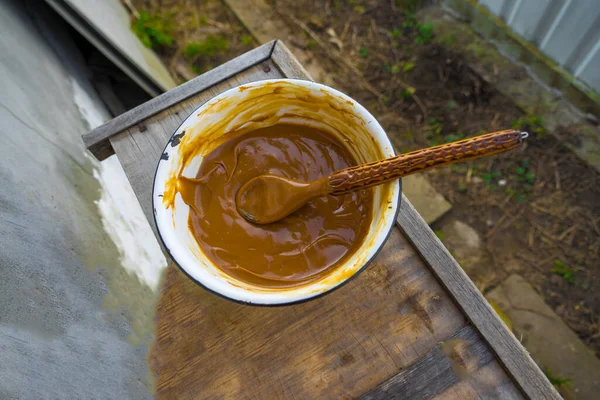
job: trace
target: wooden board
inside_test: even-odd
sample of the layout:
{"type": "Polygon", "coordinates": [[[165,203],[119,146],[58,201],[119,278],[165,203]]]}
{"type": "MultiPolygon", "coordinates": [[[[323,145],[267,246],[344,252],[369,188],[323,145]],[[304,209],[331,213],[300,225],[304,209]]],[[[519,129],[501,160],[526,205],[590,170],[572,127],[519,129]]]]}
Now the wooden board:
{"type": "Polygon", "coordinates": [[[397,220],[398,225],[416,249],[427,262],[429,266],[439,279],[473,324],[486,339],[490,346],[496,353],[505,367],[524,391],[533,398],[537,398],[542,395],[548,398],[561,398],[560,396],[523,347],[498,316],[460,266],[430,228],[425,223],[407,199],[403,195],[403,205],[397,220]]]}
{"type": "Polygon", "coordinates": [[[110,137],[160,112],[212,87],[217,84],[230,78],[240,72],[270,58],[275,45],[275,40],[250,51],[242,56],[238,57],[163,94],[127,112],[120,115],[100,126],[82,137],[86,146],[100,161],[113,154],[108,142],[110,137]]]}
{"type": "Polygon", "coordinates": [[[443,341],[432,349],[429,353],[387,381],[371,392],[360,398],[364,400],[430,398],[438,396],[442,398],[469,398],[520,399],[524,397],[515,387],[508,376],[501,370],[486,342],[471,325],[467,325],[450,338],[443,341]]]}
{"type": "Polygon", "coordinates": [[[471,379],[468,386],[488,395],[498,390],[500,382],[514,398],[519,398],[519,391],[501,368],[486,344],[469,325],[465,317],[396,227],[381,253],[366,271],[345,286],[324,297],[295,306],[270,308],[239,305],[211,294],[196,285],[174,266],[169,267],[156,314],[158,323],[156,341],[150,352],[151,367],[157,377],[157,393],[159,397],[198,398],[355,398],[400,372],[417,371],[404,386],[412,386],[418,381],[429,390],[423,391],[414,390],[413,400],[442,393],[462,379],[450,367],[452,354],[446,355],[437,352],[436,357],[425,359],[430,373],[420,375],[422,360],[439,347],[438,343],[454,337],[465,340],[466,346],[456,341],[458,363],[466,365],[465,378],[474,376],[481,369],[493,365],[498,369],[492,381],[471,379]],[[438,384],[440,367],[437,362],[444,362],[446,380],[438,384]],[[470,335],[461,334],[466,328],[470,335]]]}
{"type": "MultiPolygon", "coordinates": [[[[368,399],[391,398],[430,398],[438,396],[445,398],[560,398],[523,348],[495,314],[459,266],[404,196],[397,226],[380,254],[362,274],[334,293],[300,305],[275,308],[244,306],[206,292],[190,280],[172,264],[167,268],[156,310],[156,337],[149,358],[159,398],[345,398],[363,396],[368,399]]],[[[245,68],[212,85],[205,81],[194,94],[188,87],[184,95],[169,92],[169,99],[182,98],[176,102],[145,104],[131,111],[129,117],[94,133],[95,139],[86,141],[97,146],[110,141],[152,226],[151,189],[157,161],[170,136],[191,112],[209,99],[231,87],[256,80],[285,77],[310,79],[303,68],[279,41],[272,46],[267,59],[256,58],[253,65],[237,59],[232,61],[245,68]]],[[[217,71],[213,75],[219,77],[227,74],[217,71]]]]}

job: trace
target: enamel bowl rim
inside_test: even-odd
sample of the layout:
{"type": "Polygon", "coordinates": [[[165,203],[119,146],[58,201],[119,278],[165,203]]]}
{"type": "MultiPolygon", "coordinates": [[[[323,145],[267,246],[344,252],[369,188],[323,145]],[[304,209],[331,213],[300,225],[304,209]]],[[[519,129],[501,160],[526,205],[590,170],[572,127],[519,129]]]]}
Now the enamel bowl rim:
{"type": "MultiPolygon", "coordinates": [[[[390,182],[391,197],[390,212],[387,212],[383,227],[379,228],[374,240],[365,247],[364,242],[358,250],[370,253],[363,265],[347,277],[327,286],[323,289],[298,293],[297,288],[279,289],[271,292],[247,290],[236,285],[224,285],[218,277],[199,276],[197,268],[204,268],[198,260],[193,266],[182,254],[186,252],[191,253],[172,232],[173,224],[166,223],[163,214],[167,211],[160,200],[164,191],[163,186],[158,182],[160,169],[168,168],[160,157],[158,161],[153,181],[152,196],[153,217],[156,225],[159,238],[168,254],[176,265],[193,281],[208,291],[230,300],[245,304],[270,306],[287,305],[299,303],[325,295],[342,286],[358,275],[366,268],[377,255],[387,240],[393,229],[400,208],[401,194],[401,180],[390,182]]],[[[303,86],[312,90],[324,90],[330,94],[343,100],[352,102],[353,111],[366,122],[367,130],[375,139],[378,148],[388,150],[387,156],[394,156],[394,149],[386,133],[374,117],[358,102],[345,94],[325,85],[310,81],[291,79],[269,79],[243,84],[229,89],[210,99],[194,110],[179,126],[170,138],[161,154],[167,154],[168,150],[177,152],[180,146],[168,148],[174,137],[182,132],[184,127],[195,125],[193,121],[198,119],[198,114],[223,99],[229,97],[234,97],[241,92],[240,87],[246,89],[271,83],[283,82],[289,84],[303,86]]],[[[310,288],[313,283],[309,283],[300,288],[310,288]]]]}

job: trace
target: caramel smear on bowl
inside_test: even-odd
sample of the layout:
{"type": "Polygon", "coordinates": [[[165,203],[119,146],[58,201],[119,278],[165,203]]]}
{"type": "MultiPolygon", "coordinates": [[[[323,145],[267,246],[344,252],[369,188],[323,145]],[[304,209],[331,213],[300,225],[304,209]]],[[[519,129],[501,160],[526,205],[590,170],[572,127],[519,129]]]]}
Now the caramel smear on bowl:
{"type": "Polygon", "coordinates": [[[237,212],[235,199],[237,192],[243,184],[252,178],[265,173],[302,181],[310,182],[344,168],[358,164],[347,147],[329,133],[307,126],[288,124],[277,124],[250,131],[222,142],[205,156],[195,178],[176,177],[176,190],[190,209],[188,224],[203,253],[224,272],[240,281],[267,288],[288,288],[306,284],[322,278],[344,263],[363,243],[372,221],[373,193],[371,189],[340,196],[326,196],[315,199],[285,219],[269,225],[255,225],[247,221],[237,212]]]}

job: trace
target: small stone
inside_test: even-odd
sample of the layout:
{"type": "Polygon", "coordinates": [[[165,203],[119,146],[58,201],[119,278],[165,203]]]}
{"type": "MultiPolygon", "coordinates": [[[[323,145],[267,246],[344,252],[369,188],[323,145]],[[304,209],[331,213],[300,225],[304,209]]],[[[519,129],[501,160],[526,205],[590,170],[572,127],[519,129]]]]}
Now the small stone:
{"type": "Polygon", "coordinates": [[[498,185],[501,186],[505,186],[507,184],[507,180],[506,179],[502,179],[498,181],[498,185]]]}
{"type": "Polygon", "coordinates": [[[481,184],[483,181],[484,180],[480,177],[478,176],[474,176],[476,177],[473,177],[471,181],[472,181],[473,184],[481,184]]]}
{"type": "Polygon", "coordinates": [[[431,224],[449,211],[452,207],[450,203],[438,192],[434,188],[426,177],[422,175],[410,175],[402,179],[402,190],[407,197],[421,215],[427,224],[431,224]]]}
{"type": "Polygon", "coordinates": [[[455,240],[460,243],[464,246],[469,249],[475,250],[481,248],[481,240],[478,233],[470,226],[465,223],[461,221],[456,220],[450,228],[448,233],[446,233],[446,237],[451,237],[455,240]]]}
{"type": "Polygon", "coordinates": [[[480,290],[484,291],[491,286],[495,286],[497,281],[497,270],[492,264],[489,253],[485,246],[477,231],[466,223],[458,220],[451,220],[440,229],[444,235],[444,244],[452,253],[463,269],[469,276],[480,290]]]}
{"type": "Polygon", "coordinates": [[[487,220],[486,221],[486,225],[489,227],[493,226],[493,221],[489,219],[487,220]]]}
{"type": "MultiPolygon", "coordinates": [[[[579,393],[578,399],[594,399],[598,398],[597,394],[600,389],[600,361],[594,354],[545,302],[532,286],[519,275],[512,275],[495,289],[488,293],[486,297],[490,303],[497,305],[511,322],[513,330],[516,336],[522,339],[522,343],[542,370],[549,369],[556,376],[572,379],[571,387],[574,392],[579,393]]],[[[564,304],[558,309],[564,309],[564,304]]]]}

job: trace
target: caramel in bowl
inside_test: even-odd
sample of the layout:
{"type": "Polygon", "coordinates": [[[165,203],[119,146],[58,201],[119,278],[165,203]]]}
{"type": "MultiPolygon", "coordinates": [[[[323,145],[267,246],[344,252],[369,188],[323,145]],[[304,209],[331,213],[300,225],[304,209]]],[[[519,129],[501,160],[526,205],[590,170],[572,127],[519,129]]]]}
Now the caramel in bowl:
{"type": "Polygon", "coordinates": [[[253,226],[235,212],[235,193],[244,181],[264,172],[309,181],[351,165],[384,159],[394,155],[393,149],[384,131],[371,114],[349,97],[324,85],[298,80],[271,80],[256,82],[228,90],[204,104],[187,118],[169,141],[158,165],[154,183],[153,202],[156,225],[165,247],[179,267],[195,281],[209,290],[233,300],[252,304],[269,305],[288,304],[306,300],[331,291],[355,275],[374,258],[392,229],[399,204],[401,190],[399,180],[349,195],[319,199],[280,222],[265,226],[253,226]]]}

